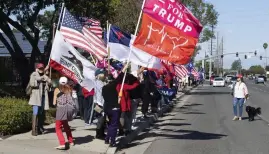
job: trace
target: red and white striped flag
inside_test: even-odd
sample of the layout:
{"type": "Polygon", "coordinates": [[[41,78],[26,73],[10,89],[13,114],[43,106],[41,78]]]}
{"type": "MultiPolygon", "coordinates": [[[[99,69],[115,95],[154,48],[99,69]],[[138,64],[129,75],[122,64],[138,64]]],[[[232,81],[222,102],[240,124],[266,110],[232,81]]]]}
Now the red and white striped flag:
{"type": "Polygon", "coordinates": [[[93,33],[89,30],[87,25],[83,25],[80,20],[75,17],[69,13],[68,9],[64,9],[63,18],[60,30],[66,40],[74,46],[80,48],[89,52],[94,55],[100,60],[107,56],[107,50],[105,44],[102,39],[98,37],[93,33]]]}
{"type": "Polygon", "coordinates": [[[101,39],[102,37],[103,30],[102,30],[100,21],[96,20],[92,18],[88,18],[84,17],[83,19],[82,17],[82,21],[84,25],[87,25],[87,28],[93,33],[101,39]]]}
{"type": "Polygon", "coordinates": [[[183,65],[175,65],[174,68],[176,76],[180,78],[184,78],[188,73],[188,72],[187,68],[183,65]]]}
{"type": "Polygon", "coordinates": [[[193,73],[193,76],[197,79],[199,76],[199,74],[195,68],[193,68],[191,72],[192,75],[193,73]]]}

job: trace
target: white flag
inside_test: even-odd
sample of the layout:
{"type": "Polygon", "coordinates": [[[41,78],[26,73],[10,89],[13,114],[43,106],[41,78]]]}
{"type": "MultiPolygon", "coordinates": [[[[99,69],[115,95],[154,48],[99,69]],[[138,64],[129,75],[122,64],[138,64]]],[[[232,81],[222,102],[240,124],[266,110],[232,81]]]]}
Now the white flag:
{"type": "Polygon", "coordinates": [[[160,59],[145,52],[133,46],[133,43],[136,37],[136,36],[125,33],[124,35],[118,28],[116,33],[111,27],[110,34],[109,36],[108,34],[109,40],[109,44],[108,42],[110,49],[110,57],[120,61],[124,61],[128,60],[130,51],[132,51],[131,55],[130,56],[130,62],[134,63],[134,64],[149,68],[151,68],[160,69],[162,66],[160,60],[160,59]],[[127,36],[128,34],[128,38],[127,36]]]}
{"type": "Polygon", "coordinates": [[[84,88],[89,91],[91,91],[94,87],[95,72],[97,69],[92,63],[83,56],[69,43],[65,41],[63,36],[62,36],[61,32],[57,31],[54,40],[51,53],[50,62],[50,66],[54,69],[58,71],[65,76],[79,84],[84,88]]]}

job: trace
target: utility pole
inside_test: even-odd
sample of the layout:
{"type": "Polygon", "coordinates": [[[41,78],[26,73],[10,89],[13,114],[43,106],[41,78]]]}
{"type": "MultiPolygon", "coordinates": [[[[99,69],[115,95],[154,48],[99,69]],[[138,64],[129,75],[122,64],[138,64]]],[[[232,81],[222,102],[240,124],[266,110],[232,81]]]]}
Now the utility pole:
{"type": "MultiPolygon", "coordinates": [[[[202,62],[203,74],[204,79],[205,77],[205,72],[206,74],[205,69],[205,59],[203,59],[202,62]]],[[[206,58],[206,50],[205,53],[205,57],[203,58],[206,58]]]]}
{"type": "MultiPolygon", "coordinates": [[[[212,74],[212,59],[213,45],[213,36],[211,39],[211,47],[210,56],[211,54],[210,58],[209,71],[209,78],[211,78],[212,74]]],[[[212,32],[214,35],[214,27],[212,24],[211,29],[212,27],[212,32]]]]}
{"type": "Polygon", "coordinates": [[[219,71],[220,62],[219,53],[219,32],[217,32],[217,45],[216,49],[217,57],[216,61],[217,63],[216,62],[217,68],[217,74],[218,76],[220,72],[219,71]]]}
{"type": "MultiPolygon", "coordinates": [[[[223,49],[224,45],[224,41],[222,36],[221,45],[221,52],[223,56],[224,51],[224,47],[223,49]]],[[[223,76],[223,59],[222,57],[221,62],[222,74],[223,76]]]]}

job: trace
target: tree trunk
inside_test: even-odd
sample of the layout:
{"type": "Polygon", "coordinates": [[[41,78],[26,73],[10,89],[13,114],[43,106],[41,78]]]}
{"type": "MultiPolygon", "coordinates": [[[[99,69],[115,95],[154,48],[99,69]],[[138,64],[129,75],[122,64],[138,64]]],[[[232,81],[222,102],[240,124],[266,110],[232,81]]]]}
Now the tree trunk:
{"type": "Polygon", "coordinates": [[[15,37],[11,29],[7,23],[2,21],[1,23],[0,21],[0,27],[5,34],[7,36],[11,43],[14,50],[13,51],[15,52],[10,52],[12,60],[15,64],[15,66],[19,73],[21,77],[22,81],[22,87],[24,88],[26,87],[29,80],[29,73],[30,75],[29,65],[28,61],[24,54],[15,37]]]}

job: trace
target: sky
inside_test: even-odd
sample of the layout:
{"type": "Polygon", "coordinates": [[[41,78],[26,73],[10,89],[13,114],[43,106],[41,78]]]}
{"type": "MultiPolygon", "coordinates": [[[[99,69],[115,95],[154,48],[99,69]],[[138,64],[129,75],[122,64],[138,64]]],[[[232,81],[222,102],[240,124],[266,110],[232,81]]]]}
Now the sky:
{"type": "MultiPolygon", "coordinates": [[[[215,30],[219,33],[219,38],[223,37],[224,41],[224,53],[239,52],[239,58],[234,55],[228,55],[224,56],[224,68],[230,68],[233,61],[240,58],[242,63],[243,68],[249,69],[248,68],[253,65],[260,65],[264,66],[266,62],[265,59],[260,60],[260,55],[265,56],[265,52],[263,48],[263,43],[267,42],[269,44],[269,0],[260,0],[256,1],[252,0],[205,0],[211,3],[215,6],[217,11],[219,14],[218,21],[218,25],[215,30]],[[251,58],[247,59],[244,58],[244,54],[240,54],[240,52],[253,52],[257,49],[257,55],[255,58],[254,54],[247,54],[252,56],[251,58]]],[[[204,58],[205,52],[209,52],[208,43],[202,43],[202,49],[196,59],[198,60],[204,58]]],[[[269,66],[269,58],[267,63],[269,66]]],[[[269,57],[269,52],[266,56],[269,57]]],[[[216,40],[213,41],[216,43],[216,40]]]]}

